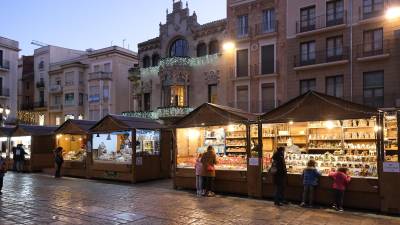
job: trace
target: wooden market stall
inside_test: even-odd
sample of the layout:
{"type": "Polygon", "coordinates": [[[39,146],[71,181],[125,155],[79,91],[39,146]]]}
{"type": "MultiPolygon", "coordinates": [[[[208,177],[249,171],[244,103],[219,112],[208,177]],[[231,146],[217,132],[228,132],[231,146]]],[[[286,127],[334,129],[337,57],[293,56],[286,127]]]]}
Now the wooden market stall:
{"type": "Polygon", "coordinates": [[[90,129],[92,136],[92,157],[89,161],[88,176],[92,178],[108,179],[133,182],[134,183],[142,181],[164,178],[169,176],[170,166],[171,134],[167,130],[163,130],[163,125],[154,120],[131,117],[112,115],[108,115],[101,120],[90,129]]]}
{"type": "Polygon", "coordinates": [[[37,126],[31,125],[17,125],[11,137],[11,146],[15,148],[18,144],[22,144],[24,149],[28,155],[25,156],[25,161],[24,170],[29,172],[40,171],[46,168],[52,168],[54,165],[54,158],[53,151],[55,147],[55,140],[54,131],[58,128],[56,127],[37,126]]]}
{"type": "Polygon", "coordinates": [[[346,167],[353,178],[345,195],[345,207],[379,210],[381,198],[379,179],[381,174],[383,141],[383,114],[376,109],[346,101],[341,99],[316,92],[310,91],[261,116],[261,123],[258,142],[263,143],[258,156],[263,163],[259,166],[263,169],[262,178],[262,197],[273,197],[273,186],[271,174],[267,173],[273,152],[277,147],[282,146],[286,147],[285,156],[288,172],[286,195],[289,200],[301,201],[302,192],[303,188],[301,174],[309,159],[316,159],[318,168],[323,174],[315,194],[315,201],[321,204],[331,204],[332,200],[331,191],[332,182],[327,175],[331,170],[341,167],[346,167]]]}
{"type": "Polygon", "coordinates": [[[256,120],[256,115],[232,108],[208,103],[205,103],[175,123],[174,136],[175,141],[174,146],[175,166],[174,187],[195,189],[195,173],[194,166],[198,154],[204,152],[208,146],[213,146],[216,152],[217,156],[215,187],[217,192],[233,193],[247,195],[252,195],[251,193],[254,189],[253,185],[254,183],[253,178],[258,176],[253,175],[254,171],[248,171],[248,159],[250,154],[251,144],[249,137],[249,122],[256,120]]]}
{"type": "MultiPolygon", "coordinates": [[[[86,163],[87,157],[87,146],[90,145],[91,135],[89,129],[96,124],[96,121],[80,120],[75,120],[69,119],[62,124],[55,132],[56,136],[56,146],[62,147],[63,149],[64,162],[62,168],[62,174],[67,176],[82,177],[87,177],[87,167],[86,163]]],[[[89,159],[91,156],[89,154],[89,159]]]]}

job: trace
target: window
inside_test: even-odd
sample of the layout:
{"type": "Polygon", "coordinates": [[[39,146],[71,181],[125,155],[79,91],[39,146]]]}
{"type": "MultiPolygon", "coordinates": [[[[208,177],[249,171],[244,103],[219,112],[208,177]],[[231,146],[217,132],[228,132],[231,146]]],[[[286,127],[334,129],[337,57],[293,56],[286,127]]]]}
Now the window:
{"type": "Polygon", "coordinates": [[[301,9],[300,14],[300,32],[304,32],[312,30],[316,29],[315,28],[316,23],[315,6],[309,6],[311,7],[303,8],[301,9]]]}
{"type": "Polygon", "coordinates": [[[150,111],[151,107],[151,94],[149,93],[144,93],[144,111],[150,111]]]}
{"type": "Polygon", "coordinates": [[[55,81],[55,85],[61,85],[61,79],[60,81],[59,79],[55,81]]]}
{"type": "Polygon", "coordinates": [[[84,103],[84,94],[83,93],[79,93],[79,104],[81,107],[84,103]]]}
{"type": "Polygon", "coordinates": [[[158,54],[153,54],[152,59],[152,66],[154,67],[159,65],[160,57],[158,54]]]}
{"type": "Polygon", "coordinates": [[[142,58],[143,68],[147,68],[150,67],[150,57],[148,56],[144,56],[143,60],[142,58]]]}
{"type": "Polygon", "coordinates": [[[244,77],[249,75],[248,58],[248,49],[244,49],[242,50],[237,50],[237,54],[236,65],[237,63],[236,73],[237,77],[244,77]]]}
{"type": "Polygon", "coordinates": [[[43,70],[44,68],[44,61],[42,61],[44,60],[40,61],[38,66],[40,70],[43,70]]]}
{"type": "Polygon", "coordinates": [[[384,72],[382,71],[376,71],[372,72],[365,72],[364,74],[363,87],[363,92],[364,104],[369,105],[375,107],[383,107],[384,105],[384,72]]]}
{"type": "Polygon", "coordinates": [[[209,45],[209,54],[211,55],[219,53],[219,42],[216,40],[214,40],[210,42],[209,45]]]}
{"type": "Polygon", "coordinates": [[[30,104],[30,96],[25,96],[25,104],[28,105],[30,104]]]}
{"type": "Polygon", "coordinates": [[[271,9],[267,9],[263,11],[262,18],[262,31],[263,33],[274,32],[276,28],[275,25],[275,11],[272,7],[271,9]]]}
{"type": "Polygon", "coordinates": [[[170,48],[170,52],[169,53],[170,57],[188,57],[188,51],[189,47],[188,42],[184,39],[176,39],[172,44],[170,48]]]}
{"type": "Polygon", "coordinates": [[[303,65],[311,64],[315,63],[316,56],[315,53],[315,41],[311,41],[309,42],[301,43],[300,47],[301,63],[303,65]]]}
{"type": "Polygon", "coordinates": [[[65,86],[72,86],[74,83],[74,72],[69,72],[65,73],[65,86]]]}
{"type": "Polygon", "coordinates": [[[314,79],[308,79],[306,80],[300,80],[300,94],[303,94],[311,90],[315,90],[316,88],[316,80],[314,79]]]}
{"type": "Polygon", "coordinates": [[[237,30],[238,37],[242,37],[247,36],[249,32],[248,15],[241,15],[240,17],[239,15],[237,19],[238,23],[238,32],[237,30]]]}
{"type": "Polygon", "coordinates": [[[61,118],[60,117],[56,117],[56,126],[59,126],[61,123],[61,118]]]}
{"type": "Polygon", "coordinates": [[[110,89],[109,91],[109,86],[103,86],[103,98],[104,100],[108,100],[109,99],[110,89]]]}
{"type": "Polygon", "coordinates": [[[326,94],[329,95],[334,96],[339,98],[343,98],[343,85],[344,87],[343,76],[341,75],[337,75],[339,76],[335,76],[327,77],[326,80],[326,94]]]}
{"type": "Polygon", "coordinates": [[[341,36],[335,36],[337,37],[332,37],[327,39],[326,49],[327,53],[327,61],[330,61],[342,59],[343,53],[343,37],[341,36]]]}
{"type": "Polygon", "coordinates": [[[44,92],[42,89],[39,93],[39,105],[40,107],[44,106],[44,101],[45,103],[44,98],[44,92]]]}
{"type": "Polygon", "coordinates": [[[61,105],[61,96],[60,95],[56,95],[55,97],[54,95],[54,105],[56,106],[61,105]]]}
{"type": "Polygon", "coordinates": [[[331,1],[327,2],[326,9],[326,26],[332,26],[342,24],[344,23],[344,5],[343,0],[333,0],[335,1],[331,1]]]}
{"type": "Polygon", "coordinates": [[[99,111],[97,110],[89,110],[89,116],[90,118],[88,119],[96,121],[100,119],[99,111]]]}
{"type": "Polygon", "coordinates": [[[104,72],[108,72],[107,73],[111,72],[111,63],[105,63],[104,66],[104,72]]]}
{"type": "Polygon", "coordinates": [[[275,108],[275,87],[274,83],[263,83],[261,87],[261,112],[268,112],[275,108]]]}
{"type": "Polygon", "coordinates": [[[368,56],[382,54],[383,52],[383,30],[384,29],[381,28],[377,29],[365,31],[364,30],[363,49],[363,56],[368,56]]]}
{"type": "Polygon", "coordinates": [[[365,19],[381,15],[383,14],[384,6],[384,0],[363,0],[363,19],[365,19]]]}
{"type": "Polygon", "coordinates": [[[212,85],[208,85],[208,103],[211,103],[216,104],[217,102],[218,95],[217,92],[217,84],[210,84],[212,85]]]}
{"type": "Polygon", "coordinates": [[[100,65],[96,65],[93,67],[94,71],[95,72],[100,72],[100,65]]]}
{"type": "Polygon", "coordinates": [[[89,89],[89,102],[99,102],[100,100],[100,90],[99,86],[90,86],[89,89]]]}
{"type": "Polygon", "coordinates": [[[181,107],[185,106],[185,87],[183,86],[171,86],[170,89],[170,106],[177,106],[181,107]]]}
{"type": "Polygon", "coordinates": [[[25,85],[25,89],[28,90],[30,89],[30,82],[26,82],[25,85]]]}
{"type": "Polygon", "coordinates": [[[0,50],[0,68],[4,67],[3,66],[3,52],[4,51],[0,50]]]}
{"type": "Polygon", "coordinates": [[[237,101],[236,103],[236,107],[245,111],[248,111],[249,109],[249,99],[248,86],[237,86],[236,91],[236,97],[237,101]]]}
{"type": "Polygon", "coordinates": [[[276,46],[272,45],[261,46],[261,74],[271,74],[275,73],[275,47],[276,46]]]}
{"type": "Polygon", "coordinates": [[[65,105],[74,105],[74,93],[68,93],[66,94],[65,95],[65,105]]]}
{"type": "Polygon", "coordinates": [[[79,72],[79,84],[82,85],[84,84],[84,73],[83,72],[79,72]]]}
{"type": "Polygon", "coordinates": [[[207,55],[207,45],[204,43],[199,43],[197,46],[197,57],[201,57],[207,55]]]}
{"type": "Polygon", "coordinates": [[[104,108],[102,111],[102,115],[103,117],[108,115],[109,113],[109,112],[108,108],[104,108]]]}
{"type": "Polygon", "coordinates": [[[66,121],[70,119],[72,120],[76,117],[72,114],[67,114],[64,116],[64,120],[66,121]]]}

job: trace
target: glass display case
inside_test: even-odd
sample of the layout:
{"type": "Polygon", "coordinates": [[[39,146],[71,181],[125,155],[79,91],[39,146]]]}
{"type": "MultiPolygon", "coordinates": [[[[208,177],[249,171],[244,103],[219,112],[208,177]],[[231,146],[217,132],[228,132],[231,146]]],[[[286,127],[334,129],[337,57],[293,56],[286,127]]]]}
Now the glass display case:
{"type": "Polygon", "coordinates": [[[399,153],[398,152],[398,140],[397,113],[398,112],[395,111],[391,112],[385,112],[384,123],[384,143],[385,157],[385,161],[392,162],[398,162],[399,158],[398,157],[399,153]]]}
{"type": "MultiPolygon", "coordinates": [[[[27,154],[26,156],[25,154],[25,159],[30,159],[31,155],[31,143],[32,137],[30,136],[17,136],[15,137],[11,137],[11,146],[13,147],[17,147],[18,144],[22,144],[22,146],[27,154]]],[[[13,154],[11,150],[10,154],[10,158],[13,158],[13,154]]]]}
{"type": "Polygon", "coordinates": [[[317,167],[326,176],[330,171],[343,167],[348,168],[351,175],[358,177],[377,177],[377,169],[376,130],[377,128],[375,119],[356,119],[358,120],[324,121],[295,123],[291,122],[283,124],[263,124],[262,131],[264,172],[270,168],[273,151],[279,146],[285,147],[285,155],[287,167],[289,173],[301,173],[306,166],[308,160],[313,159],[317,162],[317,167]]]}
{"type": "Polygon", "coordinates": [[[132,163],[132,135],[131,131],[127,131],[123,132],[115,132],[104,134],[93,134],[93,145],[94,152],[93,156],[95,161],[100,161],[117,163],[130,164],[132,163]]]}
{"type": "Polygon", "coordinates": [[[206,152],[208,146],[212,146],[217,154],[217,158],[218,164],[214,167],[218,170],[247,170],[247,143],[246,126],[239,124],[233,124],[225,126],[197,127],[198,128],[183,128],[177,129],[177,168],[194,168],[196,159],[200,153],[206,152]]]}
{"type": "Polygon", "coordinates": [[[86,135],[77,135],[63,134],[59,134],[56,136],[57,140],[57,146],[59,146],[63,148],[63,154],[64,160],[71,161],[82,161],[85,159],[86,155],[86,135]]]}
{"type": "Polygon", "coordinates": [[[156,130],[149,130],[137,129],[136,132],[136,155],[159,155],[160,153],[160,131],[156,130]]]}

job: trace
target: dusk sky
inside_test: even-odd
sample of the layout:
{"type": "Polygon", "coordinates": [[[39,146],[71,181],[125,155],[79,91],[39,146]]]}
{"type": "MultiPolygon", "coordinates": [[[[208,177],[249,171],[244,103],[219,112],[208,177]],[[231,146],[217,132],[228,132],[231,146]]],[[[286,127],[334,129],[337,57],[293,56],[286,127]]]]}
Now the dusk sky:
{"type": "MultiPolygon", "coordinates": [[[[137,52],[137,44],[158,35],[160,21],[165,24],[166,16],[166,9],[172,10],[172,0],[147,0],[143,1],[137,0],[2,0],[0,11],[0,19],[2,23],[0,27],[0,35],[18,41],[21,49],[20,55],[30,55],[37,46],[30,44],[33,39],[47,44],[82,50],[90,48],[98,49],[112,45],[121,45],[126,38],[125,46],[137,52]]],[[[205,23],[226,17],[226,0],[188,0],[190,12],[196,11],[199,23],[205,23]]],[[[186,1],[183,1],[184,6],[186,1]]]]}

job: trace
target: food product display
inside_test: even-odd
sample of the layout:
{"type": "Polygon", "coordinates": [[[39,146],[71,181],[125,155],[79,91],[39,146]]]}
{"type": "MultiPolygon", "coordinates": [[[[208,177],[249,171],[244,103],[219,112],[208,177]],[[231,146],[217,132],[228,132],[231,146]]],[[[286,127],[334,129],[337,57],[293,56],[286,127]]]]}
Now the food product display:
{"type": "MultiPolygon", "coordinates": [[[[246,157],[240,156],[221,156],[223,157],[218,156],[217,159],[218,164],[214,167],[218,170],[246,170],[247,168],[247,162],[246,157]]],[[[177,167],[180,168],[194,168],[196,161],[196,157],[179,157],[178,155],[177,162],[177,167]]]]}
{"type": "Polygon", "coordinates": [[[132,148],[130,148],[126,146],[118,151],[112,151],[108,150],[105,144],[103,143],[99,145],[98,150],[98,160],[110,161],[114,161],[122,163],[131,163],[132,161],[132,148]]]}
{"type": "Polygon", "coordinates": [[[63,156],[64,156],[64,160],[71,161],[83,161],[84,157],[86,157],[86,153],[85,149],[79,149],[75,151],[70,151],[66,152],[63,156]]]}
{"type": "Polygon", "coordinates": [[[132,163],[132,156],[133,152],[132,147],[132,141],[131,132],[114,132],[116,133],[93,135],[93,147],[98,151],[94,155],[96,160],[107,161],[111,161],[117,163],[125,163],[129,164],[132,163]]]}
{"type": "Polygon", "coordinates": [[[385,116],[384,131],[384,139],[385,157],[385,161],[394,162],[398,162],[398,134],[397,121],[397,117],[396,112],[390,112],[392,113],[387,112],[385,116]]]}

